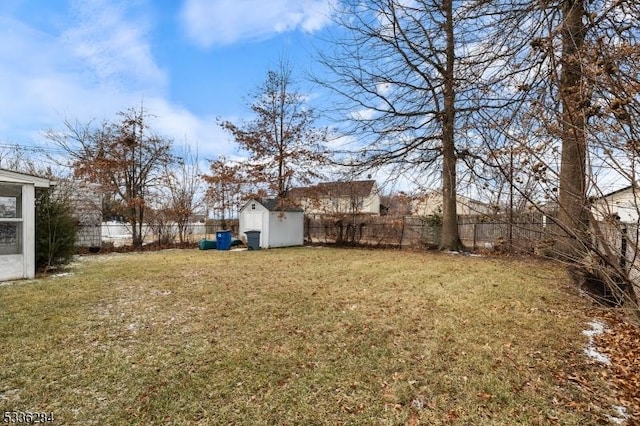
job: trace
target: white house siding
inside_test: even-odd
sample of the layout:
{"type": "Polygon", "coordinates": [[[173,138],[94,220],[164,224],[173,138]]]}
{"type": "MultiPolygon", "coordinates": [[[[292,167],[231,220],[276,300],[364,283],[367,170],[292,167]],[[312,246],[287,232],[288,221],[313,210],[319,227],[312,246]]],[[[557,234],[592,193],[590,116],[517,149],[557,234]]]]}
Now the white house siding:
{"type": "MultiPolygon", "coordinates": [[[[419,198],[412,202],[411,211],[412,215],[418,216],[441,215],[443,206],[443,199],[441,193],[434,192],[419,198]]],[[[491,214],[493,212],[489,205],[457,194],[456,201],[456,211],[458,215],[474,215],[491,214]]]]}
{"type": "Polygon", "coordinates": [[[629,186],[594,200],[592,204],[591,212],[596,220],[605,239],[616,256],[622,256],[622,243],[623,237],[628,241],[625,255],[630,279],[634,284],[636,293],[640,293],[640,257],[638,251],[637,228],[640,224],[640,188],[629,186]],[[626,235],[623,236],[622,230],[626,228],[626,235]]]}
{"type": "Polygon", "coordinates": [[[377,185],[374,180],[362,181],[326,182],[310,187],[302,188],[293,188],[289,193],[289,197],[301,206],[305,214],[314,216],[331,215],[342,215],[365,214],[380,215],[380,197],[377,185]]]}
{"type": "Polygon", "coordinates": [[[380,197],[376,188],[376,192],[370,195],[363,200],[363,206],[362,213],[369,213],[377,215],[381,214],[380,213],[380,197]]]}
{"type": "Polygon", "coordinates": [[[33,278],[35,274],[35,189],[33,184],[22,183],[21,188],[21,218],[14,222],[17,226],[17,242],[20,247],[20,252],[0,255],[0,281],[25,278],[33,278]]]}
{"type": "Polygon", "coordinates": [[[24,256],[21,254],[17,255],[0,255],[0,281],[6,281],[15,279],[28,278],[34,277],[32,276],[34,275],[27,272],[25,272],[25,267],[24,256]]]}
{"type": "Polygon", "coordinates": [[[0,281],[27,278],[33,278],[35,274],[35,187],[47,188],[51,185],[49,180],[0,169],[0,185],[6,188],[20,188],[18,197],[20,205],[16,205],[19,211],[18,217],[8,217],[0,218],[0,224],[17,224],[16,238],[18,247],[16,252],[6,252],[0,255],[0,281]]]}
{"type": "Polygon", "coordinates": [[[343,197],[339,196],[331,197],[322,197],[303,199],[301,205],[305,212],[310,215],[326,215],[349,214],[371,214],[378,215],[380,212],[380,196],[376,193],[363,197],[343,197]]]}
{"type": "Polygon", "coordinates": [[[626,223],[638,223],[640,207],[640,190],[629,187],[600,198],[594,201],[592,209],[594,216],[597,220],[604,220],[613,216],[618,216],[620,221],[626,223]]]}
{"type": "Polygon", "coordinates": [[[23,185],[23,194],[22,198],[23,206],[23,222],[24,226],[23,231],[23,254],[24,276],[26,278],[33,278],[35,274],[35,185],[23,185]]]}

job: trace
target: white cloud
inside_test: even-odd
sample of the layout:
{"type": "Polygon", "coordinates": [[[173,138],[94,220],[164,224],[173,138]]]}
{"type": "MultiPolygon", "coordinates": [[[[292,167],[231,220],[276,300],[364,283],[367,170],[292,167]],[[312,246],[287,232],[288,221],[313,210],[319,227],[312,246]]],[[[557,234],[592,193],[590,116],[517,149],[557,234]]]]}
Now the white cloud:
{"type": "Polygon", "coordinates": [[[149,41],[151,26],[141,9],[134,8],[145,3],[102,0],[76,1],[68,20],[59,24],[64,30],[58,33],[41,31],[14,18],[0,16],[0,91],[0,143],[23,144],[46,144],[41,133],[48,129],[60,130],[65,119],[84,123],[90,120],[115,119],[118,111],[137,106],[142,101],[149,113],[159,117],[151,124],[156,132],[174,140],[177,145],[186,142],[193,146],[198,145],[201,156],[211,157],[219,153],[228,154],[234,150],[212,116],[199,116],[168,100],[169,77],[158,65],[152,54],[149,41]]]}
{"type": "Polygon", "coordinates": [[[183,107],[169,103],[163,98],[146,99],[144,104],[149,113],[158,118],[151,120],[151,127],[161,135],[173,139],[176,147],[188,144],[194,153],[197,150],[201,159],[212,159],[220,155],[230,156],[236,149],[231,137],[218,125],[214,116],[199,117],[183,107]]]}
{"type": "Polygon", "coordinates": [[[182,22],[188,37],[201,46],[206,47],[217,45],[227,45],[240,41],[265,39],[279,33],[300,29],[306,32],[312,32],[320,30],[330,22],[330,16],[338,0],[186,0],[181,15],[182,22]]]}
{"type": "Polygon", "coordinates": [[[353,111],[349,113],[349,117],[354,120],[363,121],[367,121],[371,120],[375,118],[376,112],[374,109],[370,108],[365,108],[367,109],[362,109],[353,111]]]}
{"type": "Polygon", "coordinates": [[[12,83],[0,85],[0,95],[5,101],[0,106],[0,139],[17,143],[32,142],[25,139],[34,134],[34,128],[41,130],[60,124],[63,118],[84,120],[109,117],[117,111],[139,101],[146,95],[158,95],[166,90],[167,78],[154,61],[145,34],[145,23],[130,18],[126,8],[105,0],[76,2],[72,9],[73,13],[70,19],[62,24],[65,29],[62,33],[45,33],[11,17],[0,18],[0,26],[5,30],[0,33],[0,81],[12,83]]]}
{"type": "Polygon", "coordinates": [[[391,91],[392,87],[391,83],[385,82],[387,83],[378,83],[376,86],[376,93],[380,96],[384,97],[388,95],[391,91]]]}
{"type": "Polygon", "coordinates": [[[130,10],[122,3],[103,0],[77,1],[78,21],[76,25],[63,33],[61,39],[63,43],[75,57],[91,70],[97,80],[103,83],[108,82],[118,87],[143,87],[156,88],[165,86],[168,78],[155,62],[147,39],[148,25],[142,18],[130,17],[130,10]]]}

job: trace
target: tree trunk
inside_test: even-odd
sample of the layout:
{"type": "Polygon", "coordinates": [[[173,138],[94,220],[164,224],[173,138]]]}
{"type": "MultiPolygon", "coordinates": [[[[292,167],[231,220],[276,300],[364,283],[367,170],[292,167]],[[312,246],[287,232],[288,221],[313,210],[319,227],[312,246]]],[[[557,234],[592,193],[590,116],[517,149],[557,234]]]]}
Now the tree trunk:
{"type": "Polygon", "coordinates": [[[132,247],[138,248],[142,246],[144,238],[143,234],[144,218],[144,208],[139,205],[135,205],[129,209],[130,213],[130,218],[132,229],[132,247]]]}
{"type": "Polygon", "coordinates": [[[586,29],[583,20],[585,13],[584,0],[564,0],[562,4],[564,21],[562,31],[562,65],[559,90],[562,106],[562,120],[561,127],[562,149],[559,189],[559,212],[558,219],[563,228],[559,243],[559,250],[562,257],[573,260],[580,259],[584,252],[583,248],[588,234],[588,207],[586,201],[586,152],[587,144],[585,134],[585,111],[588,97],[582,69],[583,58],[581,56],[586,29]]]}
{"type": "Polygon", "coordinates": [[[454,131],[455,109],[455,86],[454,69],[455,51],[453,21],[453,8],[451,0],[444,0],[443,5],[446,17],[445,25],[446,37],[446,68],[444,78],[444,107],[442,117],[442,143],[443,165],[442,182],[443,204],[443,217],[440,249],[459,250],[462,246],[459,236],[456,203],[456,189],[457,185],[456,172],[456,165],[457,161],[455,151],[454,131]]]}

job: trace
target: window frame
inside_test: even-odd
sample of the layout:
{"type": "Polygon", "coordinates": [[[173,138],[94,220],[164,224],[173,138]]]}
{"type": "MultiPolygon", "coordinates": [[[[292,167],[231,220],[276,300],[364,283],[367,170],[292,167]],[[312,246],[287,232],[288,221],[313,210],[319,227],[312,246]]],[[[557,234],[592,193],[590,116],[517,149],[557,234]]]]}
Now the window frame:
{"type": "MultiPolygon", "coordinates": [[[[15,198],[15,203],[14,208],[13,217],[6,217],[0,216],[0,225],[9,225],[14,224],[16,230],[12,233],[14,242],[11,242],[11,236],[9,232],[5,237],[0,231],[0,255],[20,255],[24,253],[24,224],[23,203],[24,192],[23,185],[7,182],[0,182],[0,199],[4,198],[6,199],[15,198]],[[7,241],[3,241],[6,237],[7,241]]],[[[0,229],[4,228],[0,226],[0,229]]]]}

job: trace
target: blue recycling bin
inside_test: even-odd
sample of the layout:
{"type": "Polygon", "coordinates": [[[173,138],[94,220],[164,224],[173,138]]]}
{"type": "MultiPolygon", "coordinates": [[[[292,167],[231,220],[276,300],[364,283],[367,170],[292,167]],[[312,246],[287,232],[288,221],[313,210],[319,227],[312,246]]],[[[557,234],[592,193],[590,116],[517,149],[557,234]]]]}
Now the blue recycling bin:
{"type": "Polygon", "coordinates": [[[230,250],[231,246],[231,238],[232,234],[230,230],[226,230],[222,231],[217,231],[216,234],[216,240],[217,250],[230,250]]]}

